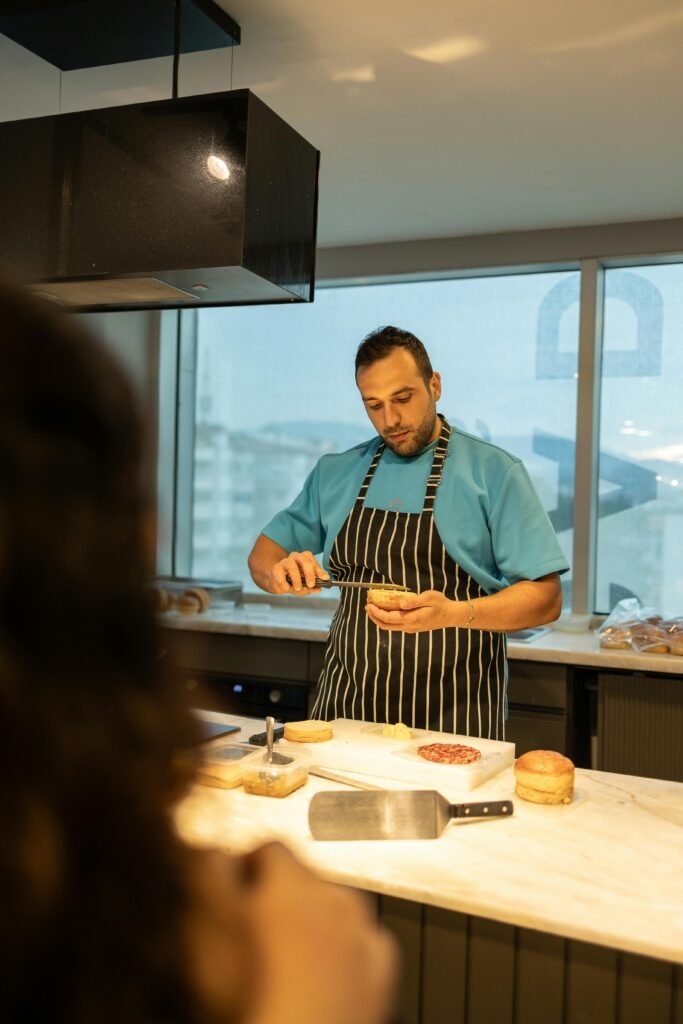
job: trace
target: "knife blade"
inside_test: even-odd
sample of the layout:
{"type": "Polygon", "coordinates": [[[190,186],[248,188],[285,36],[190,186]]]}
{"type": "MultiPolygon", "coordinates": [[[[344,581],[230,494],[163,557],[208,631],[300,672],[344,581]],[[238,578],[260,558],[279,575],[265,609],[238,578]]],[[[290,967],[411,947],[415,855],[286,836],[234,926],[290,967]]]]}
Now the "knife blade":
{"type": "Polygon", "coordinates": [[[316,793],[311,800],[308,819],[310,830],[315,840],[432,839],[439,837],[451,819],[511,817],[514,808],[511,800],[474,802],[452,804],[438,792],[425,790],[405,791],[388,790],[379,792],[330,792],[316,793]]]}
{"type": "MultiPolygon", "coordinates": [[[[410,589],[406,586],[389,583],[371,582],[339,581],[332,579],[323,579],[316,577],[314,583],[314,588],[328,589],[333,587],[348,588],[371,589],[406,592],[410,589]]],[[[291,584],[291,579],[287,574],[286,579],[291,584]]]]}

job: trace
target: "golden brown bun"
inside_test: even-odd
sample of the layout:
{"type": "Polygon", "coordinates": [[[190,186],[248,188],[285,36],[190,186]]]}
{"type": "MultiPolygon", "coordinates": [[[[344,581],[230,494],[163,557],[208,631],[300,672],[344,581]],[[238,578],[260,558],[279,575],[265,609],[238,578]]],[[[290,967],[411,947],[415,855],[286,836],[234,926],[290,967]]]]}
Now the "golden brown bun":
{"type": "Polygon", "coordinates": [[[640,652],[652,654],[659,653],[668,653],[670,636],[666,631],[658,627],[651,625],[645,625],[634,631],[632,642],[633,648],[640,652]]]}
{"type": "Polygon", "coordinates": [[[671,634],[669,639],[670,649],[670,653],[676,655],[683,655],[683,631],[678,631],[671,634]]]}
{"type": "Polygon", "coordinates": [[[410,596],[414,596],[414,592],[401,590],[388,590],[377,588],[370,588],[367,592],[367,601],[385,610],[395,610],[400,609],[400,602],[403,597],[410,596]]]}
{"type": "Polygon", "coordinates": [[[289,741],[310,743],[315,742],[322,742],[333,738],[333,729],[329,722],[322,720],[304,720],[306,721],[284,723],[284,738],[289,741]]]}
{"type": "Polygon", "coordinates": [[[165,612],[172,606],[172,597],[169,591],[157,586],[151,586],[148,590],[152,607],[155,612],[165,612]]]}
{"type": "Polygon", "coordinates": [[[620,627],[612,626],[603,630],[599,635],[599,643],[602,648],[611,649],[630,649],[632,633],[630,626],[624,626],[620,627]]]}
{"type": "Polygon", "coordinates": [[[570,759],[554,751],[538,750],[528,752],[520,756],[515,763],[516,792],[522,799],[541,804],[551,804],[570,803],[573,797],[574,777],[574,766],[570,759]]]}
{"type": "Polygon", "coordinates": [[[185,592],[185,597],[194,597],[199,603],[199,611],[202,612],[206,611],[210,605],[210,597],[208,592],[202,588],[191,588],[185,592]]]}
{"type": "Polygon", "coordinates": [[[181,614],[188,615],[193,615],[199,613],[201,606],[199,599],[194,595],[187,592],[175,598],[174,606],[175,610],[181,614]]]}
{"type": "Polygon", "coordinates": [[[573,796],[573,788],[553,793],[535,789],[522,784],[518,781],[515,788],[515,792],[521,799],[538,804],[545,805],[551,805],[568,804],[572,802],[573,796]]]}

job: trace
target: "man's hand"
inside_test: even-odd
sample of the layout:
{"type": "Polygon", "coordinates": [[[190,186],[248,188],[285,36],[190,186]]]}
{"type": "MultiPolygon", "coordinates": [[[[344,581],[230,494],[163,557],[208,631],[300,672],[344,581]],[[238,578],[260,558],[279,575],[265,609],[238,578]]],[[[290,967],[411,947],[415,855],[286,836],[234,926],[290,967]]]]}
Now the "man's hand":
{"type": "MultiPolygon", "coordinates": [[[[443,593],[431,590],[414,595],[406,595],[400,602],[400,610],[384,610],[371,603],[366,603],[366,611],[370,619],[379,627],[386,630],[413,633],[463,625],[458,619],[458,609],[463,607],[460,603],[448,599],[443,593]]],[[[469,607],[464,605],[465,610],[469,607]]]]}
{"type": "Polygon", "coordinates": [[[400,610],[385,611],[369,602],[366,606],[368,616],[379,628],[410,633],[443,628],[469,628],[476,630],[507,632],[538,626],[555,620],[561,612],[562,598],[559,573],[551,573],[534,580],[522,580],[488,596],[476,597],[469,601],[450,600],[443,593],[431,590],[415,595],[407,595],[400,600],[400,610]]]}
{"type": "Polygon", "coordinates": [[[267,588],[270,593],[277,594],[293,593],[297,596],[303,596],[320,593],[320,588],[315,586],[315,578],[329,579],[329,575],[319,564],[310,551],[303,552],[292,552],[284,558],[274,564],[271,569],[267,588]]]}
{"type": "Polygon", "coordinates": [[[284,594],[291,593],[297,596],[303,596],[313,593],[320,593],[320,588],[316,588],[314,584],[315,578],[329,579],[329,575],[319,564],[310,551],[288,553],[285,549],[261,533],[255,543],[248,560],[249,568],[254,582],[263,590],[272,594],[284,594]]]}

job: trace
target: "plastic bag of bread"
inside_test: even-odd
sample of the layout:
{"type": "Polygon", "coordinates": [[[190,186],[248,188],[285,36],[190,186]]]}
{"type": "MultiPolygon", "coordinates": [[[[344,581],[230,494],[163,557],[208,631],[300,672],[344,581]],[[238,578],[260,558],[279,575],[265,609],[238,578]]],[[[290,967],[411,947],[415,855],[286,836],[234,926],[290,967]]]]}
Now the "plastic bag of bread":
{"type": "Polygon", "coordinates": [[[633,649],[641,653],[652,654],[668,654],[670,649],[670,635],[659,625],[646,621],[636,625],[632,631],[631,642],[633,649]]]}
{"type": "Polygon", "coordinates": [[[662,624],[662,628],[666,630],[669,647],[669,653],[679,656],[683,656],[683,617],[680,616],[667,619],[662,624]]]}
{"type": "Polygon", "coordinates": [[[634,648],[632,643],[635,631],[646,624],[654,626],[657,616],[655,608],[644,608],[637,598],[628,598],[620,601],[596,632],[601,648],[615,650],[629,650],[634,648]]]}

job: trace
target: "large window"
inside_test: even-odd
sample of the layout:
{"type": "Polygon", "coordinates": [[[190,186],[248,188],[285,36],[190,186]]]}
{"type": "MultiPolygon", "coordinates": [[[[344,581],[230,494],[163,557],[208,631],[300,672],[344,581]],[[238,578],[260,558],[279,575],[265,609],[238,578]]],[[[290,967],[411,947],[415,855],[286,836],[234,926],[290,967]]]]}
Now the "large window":
{"type": "Polygon", "coordinates": [[[632,596],[667,613],[681,612],[683,601],[683,264],[606,270],[600,429],[596,610],[609,611],[620,598],[632,596]]]}
{"type": "Polygon", "coordinates": [[[353,358],[360,339],[377,325],[394,324],[417,334],[425,343],[444,383],[440,409],[453,424],[500,445],[524,460],[571,563],[572,550],[572,504],[577,378],[579,275],[576,271],[509,275],[496,277],[319,289],[313,306],[261,307],[203,310],[197,316],[194,479],[191,574],[242,579],[249,586],[246,557],[261,528],[296,496],[306,476],[322,453],[345,449],[373,435],[360,401],[353,379],[353,358]]]}

